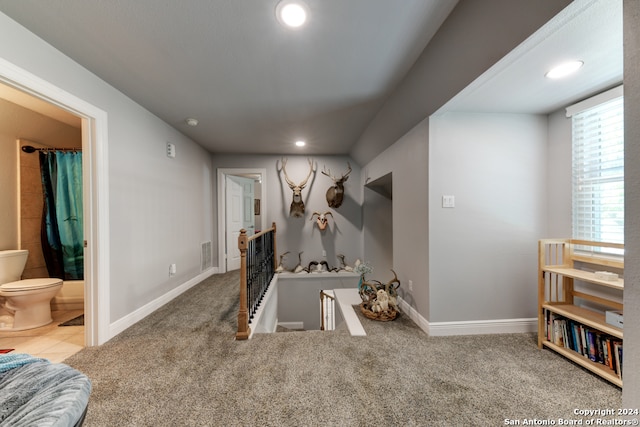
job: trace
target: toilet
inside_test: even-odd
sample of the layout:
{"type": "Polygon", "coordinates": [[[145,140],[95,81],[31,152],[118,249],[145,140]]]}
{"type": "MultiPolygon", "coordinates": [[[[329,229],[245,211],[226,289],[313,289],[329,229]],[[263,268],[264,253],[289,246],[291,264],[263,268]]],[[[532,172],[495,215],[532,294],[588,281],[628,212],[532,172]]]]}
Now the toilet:
{"type": "Polygon", "coordinates": [[[26,263],[29,251],[25,250],[5,250],[0,252],[0,331],[17,331],[44,326],[52,322],[50,303],[63,285],[63,280],[54,278],[41,278],[20,280],[26,263]]]}

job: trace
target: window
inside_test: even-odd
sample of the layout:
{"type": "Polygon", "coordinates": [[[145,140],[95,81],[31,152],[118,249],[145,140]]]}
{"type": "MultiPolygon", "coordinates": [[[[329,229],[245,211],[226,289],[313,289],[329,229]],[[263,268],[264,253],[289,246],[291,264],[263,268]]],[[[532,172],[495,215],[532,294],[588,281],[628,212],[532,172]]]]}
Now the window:
{"type": "Polygon", "coordinates": [[[624,243],[624,131],[622,86],[568,108],[566,114],[572,118],[573,154],[572,168],[573,174],[572,211],[573,238],[603,242],[624,243]]]}

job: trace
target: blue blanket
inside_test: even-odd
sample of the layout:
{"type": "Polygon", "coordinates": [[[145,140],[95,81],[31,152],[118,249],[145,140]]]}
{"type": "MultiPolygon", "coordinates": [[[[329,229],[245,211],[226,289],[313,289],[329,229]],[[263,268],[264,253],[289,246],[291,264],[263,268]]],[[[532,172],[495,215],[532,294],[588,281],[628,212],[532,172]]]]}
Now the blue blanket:
{"type": "Polygon", "coordinates": [[[65,364],[58,363],[53,364],[46,360],[26,355],[12,354],[1,354],[0,359],[0,425],[23,426],[44,426],[67,427],[73,426],[80,420],[87,405],[91,388],[90,380],[85,375],[65,364]]]}
{"type": "Polygon", "coordinates": [[[12,353],[10,354],[4,354],[0,355],[0,373],[31,363],[38,362],[43,362],[47,363],[49,362],[45,359],[38,358],[27,354],[17,353],[12,353]]]}

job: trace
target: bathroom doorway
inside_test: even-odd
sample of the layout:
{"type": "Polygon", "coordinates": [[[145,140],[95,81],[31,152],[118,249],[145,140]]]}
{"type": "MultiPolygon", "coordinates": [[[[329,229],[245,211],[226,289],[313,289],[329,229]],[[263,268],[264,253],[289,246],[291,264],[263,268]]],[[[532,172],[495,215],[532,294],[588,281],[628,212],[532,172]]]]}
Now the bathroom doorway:
{"type": "MultiPolygon", "coordinates": [[[[63,323],[84,314],[83,240],[82,163],[82,119],[77,116],[9,86],[2,84],[0,90],[0,149],[5,158],[3,166],[12,171],[1,178],[3,190],[1,196],[3,209],[1,249],[28,249],[27,262],[22,275],[22,279],[54,277],[63,279],[63,285],[51,302],[54,324],[63,323]],[[43,252],[42,236],[44,197],[42,172],[40,160],[41,155],[54,158],[64,156],[65,160],[54,161],[58,168],[67,165],[69,171],[73,170],[73,175],[67,175],[68,185],[59,188],[76,188],[65,199],[68,210],[59,221],[46,221],[63,227],[70,227],[71,233],[61,235],[65,246],[70,245],[75,253],[72,262],[66,261],[63,266],[62,259],[68,260],[69,251],[43,252]],[[14,235],[5,232],[8,228],[15,231],[14,235]],[[5,156],[12,150],[18,155],[5,156]],[[72,158],[70,164],[65,157],[72,158]]],[[[3,334],[5,342],[11,336],[29,336],[31,345],[38,340],[50,339],[55,328],[41,327],[33,330],[3,334]]],[[[78,349],[85,345],[83,328],[65,328],[59,335],[73,335],[73,348],[78,349]]],[[[49,215],[55,214],[56,208],[49,202],[49,215]]],[[[56,226],[56,234],[47,233],[51,238],[60,234],[56,226]]],[[[49,181],[55,186],[56,177],[49,181]]],[[[76,326],[83,326],[83,322],[77,321],[76,326]]],[[[50,189],[46,194],[53,195],[50,189]]]]}
{"type": "MultiPolygon", "coordinates": [[[[82,169],[83,192],[84,238],[85,255],[84,268],[85,285],[84,300],[85,327],[84,344],[90,346],[102,344],[109,339],[109,258],[108,202],[106,141],[107,117],[105,112],[26,71],[10,63],[0,60],[0,84],[19,93],[31,102],[49,110],[74,116],[80,120],[83,156],[82,169]]],[[[16,245],[20,236],[13,236],[16,245]]],[[[14,145],[17,154],[17,144],[14,145]]]]}

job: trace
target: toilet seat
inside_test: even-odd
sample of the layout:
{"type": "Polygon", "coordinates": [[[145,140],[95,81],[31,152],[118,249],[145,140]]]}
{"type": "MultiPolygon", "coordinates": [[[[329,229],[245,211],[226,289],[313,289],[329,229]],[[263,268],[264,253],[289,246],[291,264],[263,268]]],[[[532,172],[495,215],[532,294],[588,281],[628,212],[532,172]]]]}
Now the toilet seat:
{"type": "Polygon", "coordinates": [[[17,281],[7,283],[0,285],[0,292],[22,292],[32,290],[40,290],[49,288],[57,286],[62,283],[62,279],[52,278],[37,278],[33,279],[28,279],[17,281]]]}

